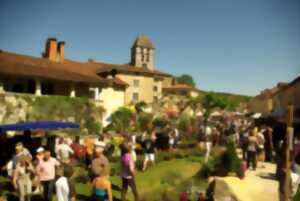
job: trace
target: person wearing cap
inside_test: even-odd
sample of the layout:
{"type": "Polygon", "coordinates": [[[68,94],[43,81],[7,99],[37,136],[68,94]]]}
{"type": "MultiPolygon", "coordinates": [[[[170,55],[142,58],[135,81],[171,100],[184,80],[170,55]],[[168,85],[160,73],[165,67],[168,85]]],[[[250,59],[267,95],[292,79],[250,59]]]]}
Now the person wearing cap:
{"type": "Polygon", "coordinates": [[[34,174],[34,170],[32,165],[31,163],[31,159],[27,156],[21,156],[17,165],[16,166],[13,176],[13,182],[14,188],[18,191],[19,195],[19,200],[22,201],[30,201],[30,195],[32,191],[32,180],[31,180],[34,174]]]}
{"type": "MultiPolygon", "coordinates": [[[[43,147],[39,147],[36,151],[36,158],[34,162],[34,166],[37,167],[39,163],[43,160],[44,154],[45,149],[43,147]]],[[[32,193],[38,193],[42,192],[42,186],[40,181],[39,180],[38,176],[36,175],[34,179],[34,181],[36,188],[34,192],[32,193]]]]}
{"type": "Polygon", "coordinates": [[[74,184],[71,181],[70,183],[70,178],[73,174],[74,170],[73,170],[72,166],[68,165],[64,165],[62,174],[55,183],[57,200],[60,201],[75,201],[76,199],[76,193],[74,184]]]}
{"type": "Polygon", "coordinates": [[[95,144],[94,153],[94,160],[93,158],[91,166],[92,176],[91,174],[92,178],[93,178],[98,175],[100,175],[103,168],[104,167],[108,169],[110,168],[110,165],[108,160],[104,154],[103,153],[105,146],[105,145],[106,144],[98,142],[100,143],[95,144]]]}
{"type": "Polygon", "coordinates": [[[103,166],[101,168],[100,174],[94,179],[92,184],[93,190],[92,200],[95,201],[111,201],[113,200],[112,193],[111,183],[109,180],[109,170],[107,167],[103,166]]]}

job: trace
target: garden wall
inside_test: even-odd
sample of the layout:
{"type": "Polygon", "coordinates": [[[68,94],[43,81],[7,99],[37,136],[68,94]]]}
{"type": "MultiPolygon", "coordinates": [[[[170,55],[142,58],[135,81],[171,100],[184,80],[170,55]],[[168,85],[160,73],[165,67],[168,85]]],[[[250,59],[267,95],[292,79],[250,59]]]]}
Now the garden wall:
{"type": "Polygon", "coordinates": [[[4,93],[0,93],[0,124],[4,124],[28,121],[67,121],[72,122],[79,123],[81,128],[78,131],[85,134],[98,134],[100,131],[102,123],[102,117],[105,111],[102,106],[101,102],[96,102],[93,100],[86,98],[75,98],[63,96],[36,96],[28,94],[4,93]]]}

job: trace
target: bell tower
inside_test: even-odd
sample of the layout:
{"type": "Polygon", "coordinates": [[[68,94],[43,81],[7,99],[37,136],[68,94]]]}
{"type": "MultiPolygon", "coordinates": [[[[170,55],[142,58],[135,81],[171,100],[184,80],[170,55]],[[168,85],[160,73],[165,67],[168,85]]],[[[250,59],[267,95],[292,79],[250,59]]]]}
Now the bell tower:
{"type": "Polygon", "coordinates": [[[137,37],[131,49],[131,63],[133,66],[147,68],[150,70],[154,70],[154,53],[155,49],[152,43],[149,38],[143,35],[141,35],[137,37]]]}

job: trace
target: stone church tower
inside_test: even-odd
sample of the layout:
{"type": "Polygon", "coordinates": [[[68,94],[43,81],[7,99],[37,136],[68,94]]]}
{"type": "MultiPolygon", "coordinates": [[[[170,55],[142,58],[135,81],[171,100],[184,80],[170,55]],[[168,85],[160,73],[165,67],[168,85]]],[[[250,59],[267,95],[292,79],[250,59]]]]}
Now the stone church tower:
{"type": "Polygon", "coordinates": [[[151,70],[154,70],[154,47],[152,43],[149,38],[143,35],[141,35],[137,37],[131,49],[131,64],[135,66],[140,67],[147,68],[151,70]]]}

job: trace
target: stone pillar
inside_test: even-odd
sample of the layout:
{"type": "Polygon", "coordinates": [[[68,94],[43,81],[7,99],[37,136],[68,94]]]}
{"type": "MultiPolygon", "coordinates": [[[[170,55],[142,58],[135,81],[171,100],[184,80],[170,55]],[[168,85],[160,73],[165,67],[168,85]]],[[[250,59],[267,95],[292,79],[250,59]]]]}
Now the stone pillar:
{"type": "Polygon", "coordinates": [[[35,82],[36,87],[35,90],[35,95],[37,96],[41,96],[42,94],[41,83],[39,79],[36,79],[35,82]]]}
{"type": "Polygon", "coordinates": [[[72,83],[70,93],[70,97],[76,97],[76,92],[74,83],[73,85],[72,83]]]}
{"type": "Polygon", "coordinates": [[[0,83],[0,94],[1,94],[5,93],[4,86],[4,84],[1,80],[0,83]]]}
{"type": "Polygon", "coordinates": [[[95,89],[94,94],[95,92],[94,97],[96,101],[99,100],[100,100],[100,98],[99,87],[95,87],[95,89]]]}

